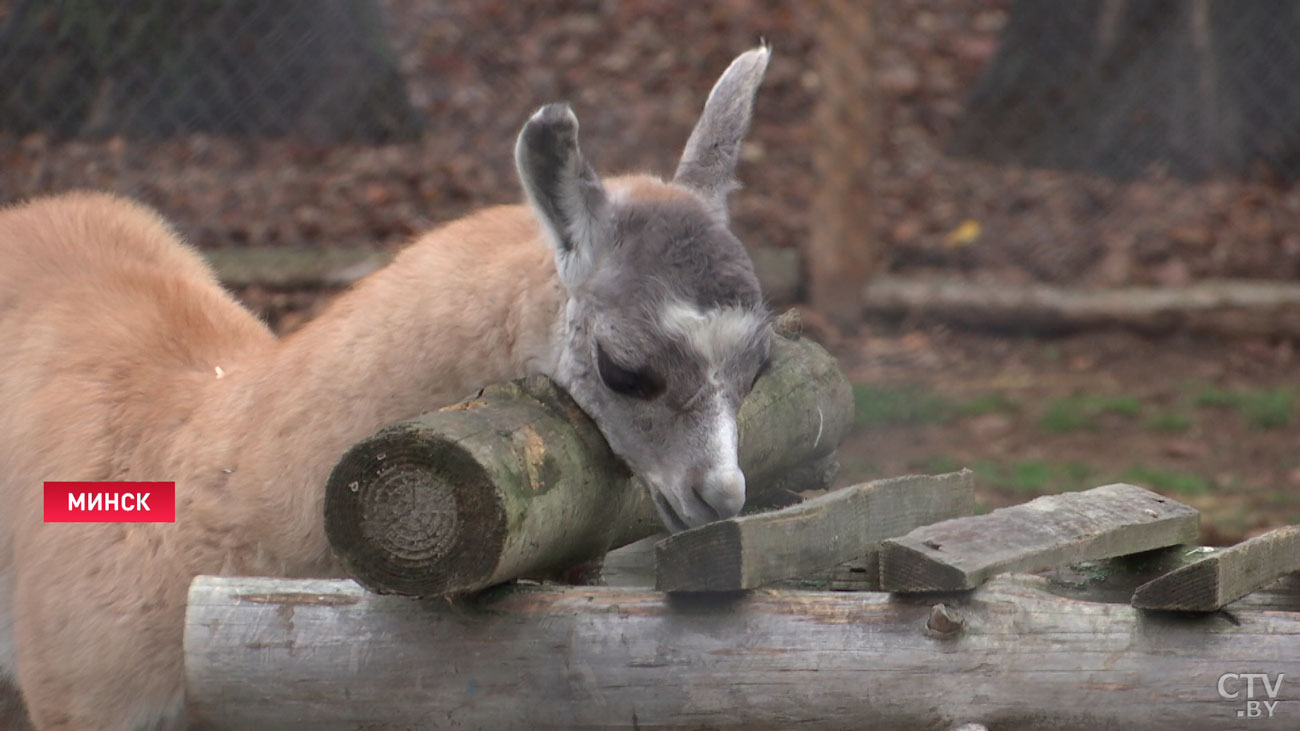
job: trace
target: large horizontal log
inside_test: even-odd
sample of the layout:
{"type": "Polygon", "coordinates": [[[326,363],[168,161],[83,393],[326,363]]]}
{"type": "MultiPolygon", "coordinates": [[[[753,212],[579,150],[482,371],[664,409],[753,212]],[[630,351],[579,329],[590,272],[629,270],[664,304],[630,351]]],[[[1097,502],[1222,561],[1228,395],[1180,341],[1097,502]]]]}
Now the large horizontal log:
{"type": "Polygon", "coordinates": [[[493,591],[462,603],[373,595],[351,582],[199,577],[191,587],[185,638],[188,701],[196,717],[213,729],[602,728],[870,728],[947,729],[971,721],[997,729],[1219,729],[1241,724],[1250,701],[1276,701],[1272,719],[1252,719],[1247,728],[1295,728],[1300,712],[1300,583],[1289,577],[1265,597],[1249,597],[1214,615],[1149,614],[1126,605],[1067,598],[1075,592],[1034,576],[1003,574],[971,593],[903,597],[871,592],[779,592],[677,596],[635,589],[518,587],[493,591]],[[1287,675],[1272,700],[1256,680],[1249,699],[1244,674],[1287,675]]]}
{"type": "Polygon", "coordinates": [[[1155,334],[1183,331],[1232,337],[1247,336],[1300,336],[1300,285],[1294,283],[1249,281],[1206,281],[1179,288],[1132,287],[1090,290],[1004,283],[988,284],[954,280],[921,281],[898,278],[880,278],[869,283],[862,294],[865,313],[888,317],[914,317],[979,329],[1051,334],[1098,328],[1120,328],[1155,334]]]}
{"type": "MultiPolygon", "coordinates": [[[[325,522],[330,541],[352,576],[376,591],[422,595],[464,593],[522,576],[537,576],[601,556],[612,546],[623,545],[659,530],[660,524],[645,490],[610,451],[596,427],[566,394],[542,377],[489,388],[474,399],[387,428],[349,449],[335,468],[326,486],[325,522]]],[[[833,357],[809,339],[776,337],[771,368],[761,377],[739,412],[739,452],[751,503],[762,503],[768,493],[785,493],[791,471],[803,475],[826,472],[826,462],[853,422],[851,390],[833,357]]]]}

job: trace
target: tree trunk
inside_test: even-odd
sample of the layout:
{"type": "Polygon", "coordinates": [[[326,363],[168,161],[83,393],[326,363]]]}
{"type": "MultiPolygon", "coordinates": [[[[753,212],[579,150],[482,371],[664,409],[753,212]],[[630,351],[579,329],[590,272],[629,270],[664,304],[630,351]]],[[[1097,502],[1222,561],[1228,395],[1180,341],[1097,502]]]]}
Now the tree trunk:
{"type": "MultiPolygon", "coordinates": [[[[1272,719],[1252,718],[1243,728],[1294,728],[1300,705],[1300,588],[1295,580],[1229,607],[1230,615],[1188,616],[1144,613],[1129,606],[1089,600],[1087,593],[1031,576],[1004,575],[968,593],[904,597],[880,593],[771,591],[679,597],[639,589],[511,587],[463,604],[372,595],[351,582],[199,577],[191,587],[185,636],[185,665],[190,711],[209,729],[604,728],[823,728],[948,729],[972,721],[997,729],[1219,729],[1241,724],[1248,700],[1245,679],[1234,677],[1223,687],[1236,698],[1220,697],[1220,677],[1227,673],[1266,673],[1271,684],[1284,673],[1272,719]]],[[[1254,700],[1270,700],[1256,681],[1254,700]]]]}
{"type": "Polygon", "coordinates": [[[370,0],[284,0],[274,3],[245,0],[173,2],[169,0],[124,0],[115,3],[53,2],[20,1],[0,34],[0,124],[15,132],[43,131],[59,135],[154,137],[189,132],[275,136],[293,134],[318,142],[405,140],[418,134],[418,122],[406,96],[404,84],[382,34],[380,9],[370,0]]]}
{"type": "Polygon", "coordinates": [[[815,63],[821,87],[813,116],[818,139],[813,151],[817,183],[813,194],[811,231],[806,259],[809,271],[809,293],[812,306],[841,328],[855,328],[860,319],[860,291],[880,259],[872,234],[870,170],[875,139],[875,105],[870,61],[873,49],[872,3],[861,0],[828,0],[817,5],[818,29],[815,63]]]}
{"type": "MultiPolygon", "coordinates": [[[[645,487],[633,481],[590,420],[569,397],[543,377],[488,388],[478,397],[385,429],[350,449],[337,464],[326,485],[325,522],[331,544],[353,577],[380,592],[435,595],[473,591],[514,578],[544,574],[602,556],[611,546],[624,545],[661,529],[645,487]]],[[[812,341],[775,339],[772,366],[747,398],[739,413],[740,464],[747,477],[748,501],[753,504],[786,492],[791,471],[814,482],[796,487],[825,487],[826,461],[852,425],[852,400],[849,385],[832,357],[812,341]],[[811,476],[798,468],[812,464],[811,476]]]]}
{"type": "Polygon", "coordinates": [[[1155,171],[1195,179],[1215,174],[1251,172],[1257,162],[1290,179],[1300,173],[1300,99],[1292,78],[1300,63],[1300,5],[1286,0],[1231,3],[1202,0],[1082,0],[1058,3],[1015,0],[997,54],[971,95],[953,142],[953,151],[1002,163],[1089,170],[1127,179],[1155,171]]]}

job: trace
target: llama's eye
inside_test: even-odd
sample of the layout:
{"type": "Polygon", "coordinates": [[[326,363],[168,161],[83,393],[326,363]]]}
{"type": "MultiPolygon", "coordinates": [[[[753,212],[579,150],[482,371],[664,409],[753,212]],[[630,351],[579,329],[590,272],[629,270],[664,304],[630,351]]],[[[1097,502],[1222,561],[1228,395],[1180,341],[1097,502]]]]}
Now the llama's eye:
{"type": "Polygon", "coordinates": [[[599,373],[606,386],[616,393],[639,399],[651,399],[663,392],[663,384],[645,369],[632,370],[616,365],[605,352],[603,347],[597,346],[597,364],[599,373]]]}

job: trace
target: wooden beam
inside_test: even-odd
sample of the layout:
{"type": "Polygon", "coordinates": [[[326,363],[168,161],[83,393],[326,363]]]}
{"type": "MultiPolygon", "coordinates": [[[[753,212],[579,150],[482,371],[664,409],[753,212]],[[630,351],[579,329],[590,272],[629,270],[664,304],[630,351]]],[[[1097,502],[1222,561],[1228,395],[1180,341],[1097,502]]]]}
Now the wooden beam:
{"type": "Polygon", "coordinates": [[[969,721],[997,729],[1214,729],[1238,727],[1246,698],[1221,699],[1216,684],[1223,673],[1285,673],[1273,721],[1252,721],[1249,727],[1292,728],[1300,713],[1300,636],[1300,583],[1290,582],[1265,597],[1280,611],[1254,609],[1257,594],[1229,607],[1231,615],[1148,614],[1126,605],[1063,598],[1045,578],[1004,574],[972,592],[922,596],[859,592],[758,592],[688,595],[600,587],[496,589],[468,603],[373,595],[351,582],[199,577],[191,587],[185,630],[186,701],[202,729],[237,729],[580,728],[634,727],[948,729],[969,721]]]}
{"type": "Polygon", "coordinates": [[[1096,290],[1065,288],[1039,284],[1021,285],[1003,282],[995,286],[962,280],[918,280],[884,277],[872,280],[861,294],[865,314],[881,317],[929,320],[978,329],[1024,333],[1058,334],[1089,329],[1116,328],[1163,335],[1175,331],[1231,336],[1300,336],[1300,284],[1286,282],[1212,280],[1181,287],[1131,287],[1096,290]]]}
{"type": "Polygon", "coordinates": [[[1194,509],[1134,485],[1113,484],[1082,492],[1040,497],[1027,503],[1000,509],[986,515],[952,519],[914,530],[905,536],[883,542],[881,554],[881,582],[884,589],[897,592],[949,591],[975,588],[997,573],[1031,572],[1076,562],[1136,553],[1161,547],[1194,541],[1199,532],[1199,513],[1194,509]]]}
{"type": "Polygon", "coordinates": [[[1300,526],[1287,526],[1266,533],[1231,547],[1210,552],[1198,561],[1161,576],[1139,587],[1132,596],[1132,605],[1141,609],[1202,612],[1215,611],[1234,601],[1271,583],[1285,574],[1300,571],[1300,526]]]}
{"type": "Polygon", "coordinates": [[[937,476],[916,475],[874,481],[840,489],[787,508],[720,521],[671,536],[656,545],[657,589],[665,592],[749,590],[782,579],[807,575],[875,552],[883,539],[899,536],[919,526],[970,513],[974,509],[973,474],[968,470],[937,476]]]}
{"type": "MultiPolygon", "coordinates": [[[[609,549],[661,530],[645,488],[632,480],[591,421],[569,397],[548,380],[540,377],[489,388],[473,399],[387,428],[351,448],[335,467],[326,485],[325,525],[331,544],[351,575],[376,591],[420,595],[472,592],[513,578],[544,575],[603,555],[609,549]]],[[[826,461],[850,428],[853,417],[851,389],[833,357],[810,339],[776,337],[773,346],[773,364],[744,402],[738,417],[740,465],[746,474],[750,503],[762,503],[766,492],[785,492],[787,472],[811,463],[815,472],[797,471],[808,480],[827,471],[826,461]]]]}
{"type": "Polygon", "coordinates": [[[278,288],[317,287],[326,286],[335,287],[346,286],[387,264],[392,257],[390,253],[381,250],[368,248],[275,247],[237,247],[224,249],[210,249],[202,252],[221,282],[233,287],[259,286],[278,288]]]}

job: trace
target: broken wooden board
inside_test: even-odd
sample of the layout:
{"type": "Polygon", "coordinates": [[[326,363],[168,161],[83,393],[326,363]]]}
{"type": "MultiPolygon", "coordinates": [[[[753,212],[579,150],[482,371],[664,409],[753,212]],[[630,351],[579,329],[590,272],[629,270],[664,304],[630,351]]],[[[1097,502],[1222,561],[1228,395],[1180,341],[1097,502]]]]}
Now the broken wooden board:
{"type": "Polygon", "coordinates": [[[1209,553],[1199,560],[1163,575],[1138,587],[1132,598],[1132,605],[1140,609],[1205,612],[1215,611],[1240,598],[1264,587],[1286,574],[1300,570],[1300,526],[1287,526],[1269,532],[1230,547],[1209,553]]]}
{"type": "Polygon", "coordinates": [[[1077,562],[1130,554],[1195,540],[1199,532],[1199,511],[1133,484],[1112,484],[1086,491],[1041,497],[1023,504],[996,510],[986,515],[953,519],[916,529],[904,537],[883,541],[880,568],[882,589],[893,592],[953,591],[975,588],[997,573],[1038,571],[1077,562]]]}
{"type": "Polygon", "coordinates": [[[838,490],[787,508],[716,522],[671,536],[656,545],[657,589],[670,592],[743,590],[755,588],[774,581],[829,569],[846,561],[863,558],[878,548],[880,541],[903,534],[916,527],[972,512],[974,506],[973,477],[969,469],[938,476],[914,475],[870,482],[838,490]]]}

